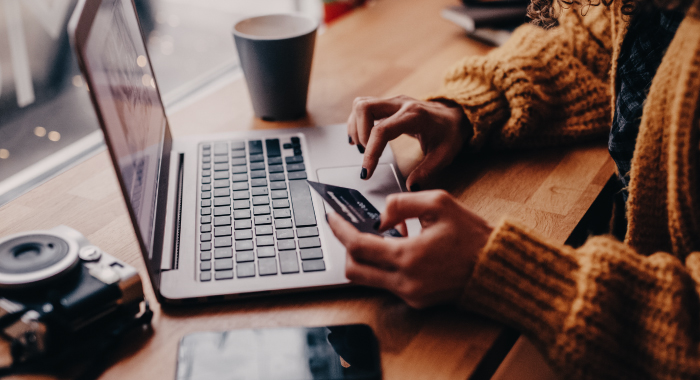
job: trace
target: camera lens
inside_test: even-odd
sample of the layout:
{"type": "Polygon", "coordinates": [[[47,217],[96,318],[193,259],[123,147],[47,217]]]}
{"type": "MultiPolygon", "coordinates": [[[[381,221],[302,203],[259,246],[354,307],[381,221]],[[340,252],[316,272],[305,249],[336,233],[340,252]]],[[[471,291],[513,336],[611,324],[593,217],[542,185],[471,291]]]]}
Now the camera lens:
{"type": "MultiPolygon", "coordinates": [[[[64,240],[57,236],[40,234],[32,234],[22,236],[0,243],[0,283],[4,275],[11,275],[15,276],[28,275],[54,267],[64,259],[69,253],[70,248],[68,243],[64,240]]],[[[27,279],[27,283],[32,282],[30,275],[27,279]]],[[[52,276],[48,272],[45,279],[52,276]]]]}

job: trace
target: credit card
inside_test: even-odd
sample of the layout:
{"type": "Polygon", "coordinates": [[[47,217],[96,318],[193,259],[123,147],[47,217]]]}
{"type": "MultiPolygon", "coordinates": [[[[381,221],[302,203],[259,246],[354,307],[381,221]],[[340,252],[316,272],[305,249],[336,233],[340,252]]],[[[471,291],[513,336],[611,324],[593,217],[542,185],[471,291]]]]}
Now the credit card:
{"type": "Polygon", "coordinates": [[[374,227],[376,222],[380,220],[380,213],[358,190],[309,181],[307,180],[311,188],[315,190],[333,209],[337,213],[347,221],[354,225],[359,231],[374,234],[379,236],[402,237],[401,233],[395,229],[391,229],[383,233],[378,232],[374,227]]]}

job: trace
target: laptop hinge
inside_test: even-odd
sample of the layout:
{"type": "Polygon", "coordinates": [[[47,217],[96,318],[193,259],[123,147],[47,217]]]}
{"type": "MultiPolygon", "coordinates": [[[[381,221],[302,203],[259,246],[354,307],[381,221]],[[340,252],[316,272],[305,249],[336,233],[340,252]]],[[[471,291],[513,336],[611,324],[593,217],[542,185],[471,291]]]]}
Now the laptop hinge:
{"type": "Polygon", "coordinates": [[[168,244],[164,245],[168,248],[163,250],[161,265],[161,270],[164,271],[178,269],[179,261],[181,222],[183,191],[184,178],[183,174],[184,168],[184,153],[171,154],[171,157],[176,156],[177,160],[171,160],[171,167],[170,173],[176,173],[176,183],[171,188],[175,189],[175,195],[167,198],[172,199],[172,213],[173,217],[168,219],[173,220],[171,233],[172,241],[168,244]]]}

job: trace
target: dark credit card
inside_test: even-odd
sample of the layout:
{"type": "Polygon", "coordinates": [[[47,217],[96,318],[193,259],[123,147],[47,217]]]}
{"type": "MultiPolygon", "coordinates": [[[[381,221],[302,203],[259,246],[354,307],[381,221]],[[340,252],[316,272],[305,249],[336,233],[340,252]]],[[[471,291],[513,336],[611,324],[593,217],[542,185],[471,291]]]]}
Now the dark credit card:
{"type": "Polygon", "coordinates": [[[373,234],[381,236],[402,237],[399,231],[392,229],[380,234],[374,227],[375,223],[380,219],[380,212],[357,190],[315,182],[306,180],[310,186],[332,207],[334,211],[342,216],[347,221],[354,225],[359,231],[373,234]]]}

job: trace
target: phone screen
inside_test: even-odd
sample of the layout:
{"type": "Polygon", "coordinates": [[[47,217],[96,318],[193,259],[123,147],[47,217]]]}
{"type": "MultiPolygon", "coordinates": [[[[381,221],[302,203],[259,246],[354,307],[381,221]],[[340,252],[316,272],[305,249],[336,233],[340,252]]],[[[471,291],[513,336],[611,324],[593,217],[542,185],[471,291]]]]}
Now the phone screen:
{"type": "Polygon", "coordinates": [[[223,332],[204,332],[187,335],[181,340],[179,348],[176,379],[181,380],[215,379],[258,380],[304,380],[321,379],[328,380],[381,379],[381,370],[378,343],[370,327],[362,324],[319,327],[306,327],[232,330],[223,332]]]}

